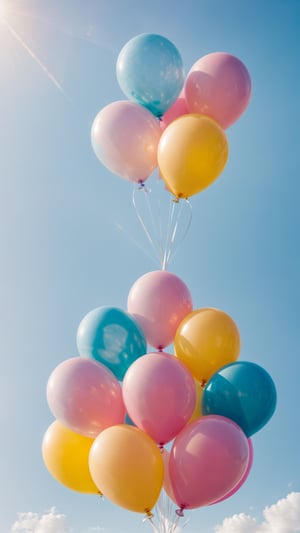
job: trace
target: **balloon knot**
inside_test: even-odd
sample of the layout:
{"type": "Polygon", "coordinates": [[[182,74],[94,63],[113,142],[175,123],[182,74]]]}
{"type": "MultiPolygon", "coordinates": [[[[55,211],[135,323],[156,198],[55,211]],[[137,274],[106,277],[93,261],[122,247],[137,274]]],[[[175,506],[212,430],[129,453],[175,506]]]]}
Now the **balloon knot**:
{"type": "Polygon", "coordinates": [[[151,188],[146,187],[145,183],[143,183],[145,182],[141,180],[137,182],[139,192],[140,191],[142,191],[149,194],[151,193],[151,188]]]}
{"type": "Polygon", "coordinates": [[[159,345],[157,349],[158,351],[160,354],[163,350],[163,346],[160,345],[160,347],[159,345]]]}
{"type": "Polygon", "coordinates": [[[184,515],[183,511],[185,508],[184,504],[183,506],[182,504],[179,509],[176,509],[175,513],[176,511],[176,513],[179,517],[183,517],[184,515]]]}
{"type": "Polygon", "coordinates": [[[153,517],[153,515],[150,509],[148,508],[145,509],[145,514],[144,521],[148,519],[151,520],[153,517]]]}
{"type": "Polygon", "coordinates": [[[200,385],[201,389],[203,389],[204,390],[207,383],[207,381],[205,380],[201,380],[200,385]]]}
{"type": "Polygon", "coordinates": [[[158,443],[158,446],[162,454],[164,451],[164,445],[160,443],[159,445],[158,443]]]}

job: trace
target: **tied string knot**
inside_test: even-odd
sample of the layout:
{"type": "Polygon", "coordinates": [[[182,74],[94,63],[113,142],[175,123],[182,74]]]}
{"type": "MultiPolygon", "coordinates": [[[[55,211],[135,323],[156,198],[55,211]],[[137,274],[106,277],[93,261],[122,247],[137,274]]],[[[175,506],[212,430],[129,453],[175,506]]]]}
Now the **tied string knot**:
{"type": "Polygon", "coordinates": [[[146,508],[145,511],[145,515],[143,521],[144,523],[147,519],[148,520],[152,521],[153,517],[153,514],[149,508],[146,508]]]}
{"type": "Polygon", "coordinates": [[[184,516],[184,512],[183,512],[185,508],[185,505],[181,505],[180,508],[176,509],[176,511],[175,511],[178,517],[182,517],[184,516]]]}

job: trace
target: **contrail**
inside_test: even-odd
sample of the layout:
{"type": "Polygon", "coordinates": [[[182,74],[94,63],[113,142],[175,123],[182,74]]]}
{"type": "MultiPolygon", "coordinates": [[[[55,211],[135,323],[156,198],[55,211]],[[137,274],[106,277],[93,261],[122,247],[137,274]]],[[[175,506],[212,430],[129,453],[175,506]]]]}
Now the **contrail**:
{"type": "Polygon", "coordinates": [[[51,72],[47,68],[32,50],[23,39],[4,17],[2,17],[1,20],[6,26],[9,31],[13,36],[21,45],[47,76],[50,80],[61,93],[68,99],[68,97],[60,84],[51,72]]]}

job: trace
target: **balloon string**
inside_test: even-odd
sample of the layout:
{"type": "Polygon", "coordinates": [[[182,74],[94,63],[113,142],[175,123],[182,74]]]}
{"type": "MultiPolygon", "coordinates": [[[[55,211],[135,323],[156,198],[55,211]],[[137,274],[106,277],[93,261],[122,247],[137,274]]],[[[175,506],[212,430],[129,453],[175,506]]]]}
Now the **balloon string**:
{"type": "Polygon", "coordinates": [[[158,215],[157,219],[158,225],[158,241],[159,253],[159,257],[162,258],[163,254],[163,239],[164,241],[163,232],[163,220],[161,203],[161,199],[159,196],[158,201],[158,215]]]}
{"type": "MultiPolygon", "coordinates": [[[[177,526],[178,528],[178,523],[180,516],[176,515],[174,511],[174,506],[172,500],[168,497],[167,493],[163,490],[158,501],[156,505],[156,509],[158,517],[158,533],[175,533],[177,526]]],[[[186,525],[184,523],[183,527],[186,525]]]]}
{"type": "Polygon", "coordinates": [[[147,512],[143,520],[143,522],[148,521],[152,527],[152,528],[155,533],[159,533],[159,531],[156,527],[153,520],[153,516],[151,512],[147,512]]]}
{"type": "MultiPolygon", "coordinates": [[[[186,200],[181,200],[181,202],[179,202],[180,208],[177,217],[174,229],[172,236],[169,254],[167,259],[169,263],[174,258],[178,251],[180,246],[185,239],[188,232],[191,226],[192,222],[192,206],[188,199],[184,199],[186,200]],[[173,251],[173,255],[171,252],[172,252],[172,248],[174,245],[175,240],[180,220],[182,212],[182,206],[184,201],[185,201],[185,205],[187,205],[189,209],[189,216],[188,223],[186,227],[185,231],[180,241],[177,245],[177,249],[173,251]]],[[[174,203],[177,204],[177,202],[173,200],[174,203]]]]}
{"type": "Polygon", "coordinates": [[[174,519],[170,532],[170,533],[174,533],[178,525],[178,524],[180,517],[179,515],[176,515],[175,521],[174,519]]]}
{"type": "Polygon", "coordinates": [[[118,223],[115,223],[115,226],[118,231],[123,232],[127,239],[132,243],[143,253],[152,261],[156,262],[153,258],[153,257],[149,251],[144,249],[138,241],[124,229],[122,225],[118,223]]]}
{"type": "Polygon", "coordinates": [[[132,200],[136,215],[149,243],[154,253],[154,257],[158,262],[162,270],[166,270],[168,265],[177,253],[189,230],[192,222],[192,207],[188,199],[179,200],[170,197],[170,201],[167,215],[165,236],[164,233],[163,215],[161,207],[161,201],[159,197],[158,202],[158,210],[155,217],[153,207],[150,200],[151,189],[146,188],[144,184],[139,184],[139,187],[134,187],[132,200]],[[183,206],[188,206],[188,219],[183,234],[179,240],[178,234],[183,212],[183,206]],[[137,190],[139,194],[144,194],[144,198],[146,202],[149,219],[146,224],[146,213],[142,213],[138,206],[137,199],[137,190]]]}
{"type": "Polygon", "coordinates": [[[167,229],[166,236],[164,252],[161,266],[162,270],[166,270],[168,261],[168,258],[170,254],[170,249],[172,241],[172,237],[171,232],[175,209],[175,204],[171,199],[169,206],[169,212],[167,229]],[[170,237],[171,234],[171,239],[170,237]]]}
{"type": "MultiPolygon", "coordinates": [[[[170,259],[171,251],[172,251],[172,247],[174,244],[176,236],[179,223],[182,211],[182,207],[183,203],[182,202],[178,205],[180,205],[178,215],[175,224],[172,236],[170,250],[168,258],[168,260],[170,259]]],[[[189,220],[189,224],[184,235],[184,238],[190,226],[191,222],[191,220],[189,220]]],[[[172,255],[175,255],[175,251],[174,254],[172,255]]]]}
{"type": "MultiPolygon", "coordinates": [[[[136,188],[134,188],[133,191],[133,195],[132,199],[136,214],[138,219],[147,238],[154,252],[156,258],[159,260],[159,257],[157,257],[157,251],[155,245],[147,227],[137,207],[136,200],[136,188]]],[[[144,194],[148,194],[149,193],[148,189],[145,188],[140,186],[138,190],[144,193],[144,194]]],[[[152,214],[151,206],[150,205],[149,200],[146,196],[147,200],[147,203],[152,214]]],[[[153,216],[152,219],[153,221],[153,216]]]]}

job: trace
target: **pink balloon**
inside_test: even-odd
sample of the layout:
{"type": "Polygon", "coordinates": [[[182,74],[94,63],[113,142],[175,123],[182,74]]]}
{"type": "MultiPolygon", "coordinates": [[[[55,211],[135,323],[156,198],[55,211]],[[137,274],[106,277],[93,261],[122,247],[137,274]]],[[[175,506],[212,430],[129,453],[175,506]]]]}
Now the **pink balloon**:
{"type": "Polygon", "coordinates": [[[98,114],[94,120],[92,127],[91,136],[92,145],[95,153],[99,160],[110,170],[114,173],[124,178],[134,182],[142,182],[146,180],[157,166],[157,148],[161,133],[159,122],[150,111],[136,103],[127,101],[118,101],[110,104],[103,108],[98,114]]]}
{"type": "Polygon", "coordinates": [[[249,459],[249,447],[247,438],[242,429],[231,420],[217,415],[210,415],[202,417],[191,424],[187,425],[175,439],[170,454],[170,477],[175,499],[181,509],[191,509],[210,504],[222,498],[237,485],[245,472],[249,459]]]}
{"type": "Polygon", "coordinates": [[[160,121],[160,126],[162,131],[172,122],[176,119],[185,114],[188,114],[188,110],[185,98],[184,90],[183,92],[182,90],[179,96],[171,106],[165,113],[160,121]]]}
{"type": "Polygon", "coordinates": [[[248,477],[252,467],[253,461],[253,446],[252,441],[249,437],[248,439],[249,451],[249,455],[247,467],[245,471],[240,480],[234,488],[228,492],[225,496],[214,502],[212,503],[214,504],[219,503],[227,499],[235,494],[241,487],[244,484],[248,477]]]}
{"type": "Polygon", "coordinates": [[[104,428],[124,422],[125,410],[120,384],[110,370],[100,363],[86,358],[76,357],[64,361],[55,368],[49,378],[47,386],[47,398],[50,409],[56,418],[64,425],[75,432],[90,437],[96,437],[104,428]]]}
{"type": "Polygon", "coordinates": [[[251,81],[249,73],[245,65],[236,57],[230,54],[223,52],[217,52],[206,55],[198,60],[192,67],[186,79],[185,88],[185,95],[188,109],[190,113],[197,113],[207,115],[214,119],[225,129],[234,123],[241,115],[245,110],[248,105],[251,95],[251,81]]]}
{"type": "Polygon", "coordinates": [[[137,320],[141,327],[149,344],[155,348],[161,350],[173,342],[178,327],[180,323],[193,309],[191,295],[185,283],[178,277],[170,272],[162,271],[154,271],[146,274],[141,277],[135,282],[130,291],[128,297],[128,311],[137,320]]]}
{"type": "Polygon", "coordinates": [[[128,413],[135,425],[147,433],[158,444],[163,445],[173,439],[186,424],[193,412],[196,400],[195,382],[187,368],[174,356],[163,352],[146,354],[135,361],[126,372],[123,383],[123,398],[128,413]]]}

